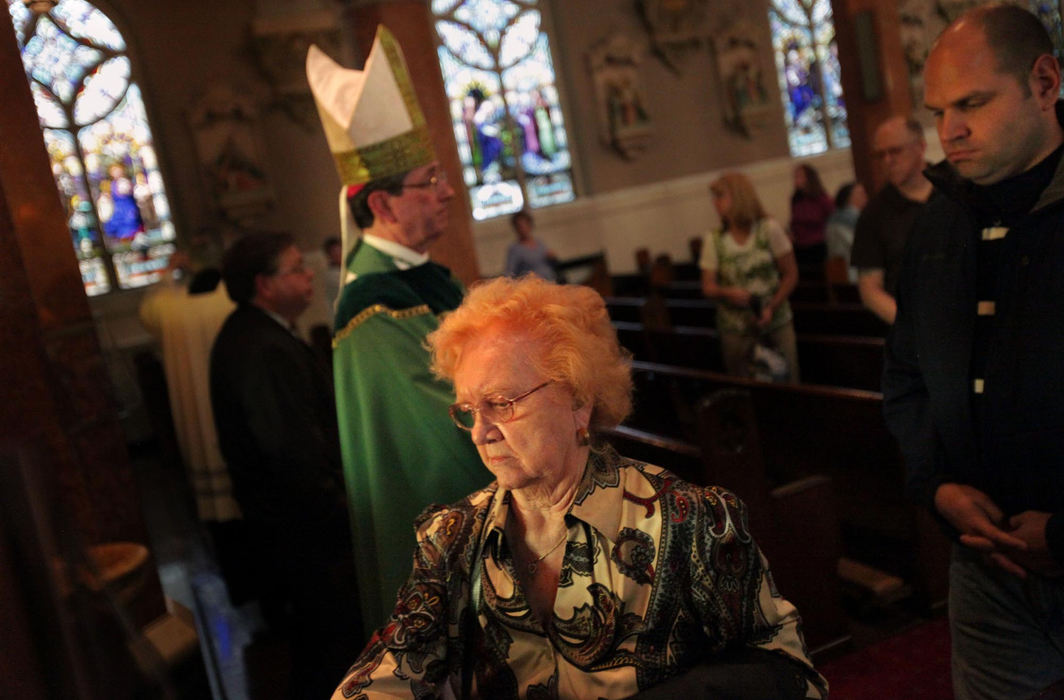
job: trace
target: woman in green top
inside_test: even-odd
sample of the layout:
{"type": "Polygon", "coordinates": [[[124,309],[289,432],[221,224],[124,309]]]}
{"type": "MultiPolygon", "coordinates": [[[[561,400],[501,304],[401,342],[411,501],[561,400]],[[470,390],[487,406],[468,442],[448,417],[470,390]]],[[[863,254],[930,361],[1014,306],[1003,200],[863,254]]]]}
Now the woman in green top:
{"type": "Polygon", "coordinates": [[[722,227],[707,234],[701,251],[702,287],[705,296],[718,301],[716,315],[725,366],[729,374],[748,377],[754,375],[752,360],[756,343],[760,339],[777,350],[787,361],[790,381],[799,382],[796,343],[791,310],[787,300],[797,283],[798,271],[792,246],[780,224],[767,216],[749,179],[740,173],[726,173],[710,184],[714,206],[722,222],[722,227]]]}

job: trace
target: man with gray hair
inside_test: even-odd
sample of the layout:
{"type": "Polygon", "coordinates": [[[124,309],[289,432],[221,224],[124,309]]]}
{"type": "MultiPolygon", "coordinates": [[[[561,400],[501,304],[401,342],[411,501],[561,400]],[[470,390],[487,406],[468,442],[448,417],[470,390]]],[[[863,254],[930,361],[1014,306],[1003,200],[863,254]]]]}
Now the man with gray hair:
{"type": "Polygon", "coordinates": [[[1036,17],[1015,5],[995,4],[972,9],[946,28],[933,47],[925,67],[925,103],[932,112],[947,160],[927,172],[938,193],[915,222],[899,282],[897,319],[888,340],[884,382],[884,414],[906,457],[910,492],[940,518],[955,538],[950,570],[950,607],[954,692],[958,698],[1027,698],[1064,679],[1064,368],[1064,119],[1064,106],[1058,100],[1062,77],[1050,39],[1036,17]]]}
{"type": "Polygon", "coordinates": [[[895,293],[904,248],[914,221],[933,192],[931,184],[923,175],[925,146],[922,126],[912,117],[894,116],[879,125],[873,137],[873,155],[884,169],[887,183],[869,202],[858,218],[851,255],[851,266],[859,269],[858,285],[862,303],[888,324],[893,324],[896,313],[895,293]]]}

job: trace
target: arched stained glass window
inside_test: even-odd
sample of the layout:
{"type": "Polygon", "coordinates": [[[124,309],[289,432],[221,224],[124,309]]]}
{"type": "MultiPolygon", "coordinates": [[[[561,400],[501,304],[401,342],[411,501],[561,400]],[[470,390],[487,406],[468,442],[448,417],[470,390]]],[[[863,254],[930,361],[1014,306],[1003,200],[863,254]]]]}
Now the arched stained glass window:
{"type": "Polygon", "coordinates": [[[819,153],[832,148],[841,148],[850,146],[830,0],[770,0],[769,16],[773,37],[779,83],[782,94],[791,154],[796,157],[819,153]]]}
{"type": "Polygon", "coordinates": [[[7,0],[61,200],[66,208],[68,223],[87,295],[148,285],[159,279],[174,249],[175,230],[139,86],[132,79],[126,44],[120,32],[105,14],[85,0],[64,0],[42,15],[32,11],[20,0],[7,0]]]}
{"type": "Polygon", "coordinates": [[[570,155],[547,36],[541,30],[541,17],[536,0],[433,0],[432,7],[440,40],[439,55],[466,184],[469,190],[474,218],[480,220],[517,211],[525,206],[540,207],[574,199],[570,155]]]}

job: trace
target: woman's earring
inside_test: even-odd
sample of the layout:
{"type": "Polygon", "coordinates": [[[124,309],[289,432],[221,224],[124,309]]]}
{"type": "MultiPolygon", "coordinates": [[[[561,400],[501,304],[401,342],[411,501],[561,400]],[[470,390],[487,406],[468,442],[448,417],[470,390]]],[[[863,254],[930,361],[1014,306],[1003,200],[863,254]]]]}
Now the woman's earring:
{"type": "Polygon", "coordinates": [[[588,429],[585,427],[581,427],[576,431],[577,441],[578,445],[582,446],[586,446],[590,444],[590,435],[588,429]]]}

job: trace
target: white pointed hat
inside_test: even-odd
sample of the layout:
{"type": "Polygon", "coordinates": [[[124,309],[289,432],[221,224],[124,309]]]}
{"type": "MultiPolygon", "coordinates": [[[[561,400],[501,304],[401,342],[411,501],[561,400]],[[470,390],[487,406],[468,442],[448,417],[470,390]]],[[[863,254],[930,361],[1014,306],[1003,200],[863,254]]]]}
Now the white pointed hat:
{"type": "Polygon", "coordinates": [[[389,30],[380,24],[363,71],[343,68],[314,45],[309,48],[306,65],[308,81],[343,185],[360,185],[374,179],[402,173],[437,160],[434,148],[399,45],[389,30]]]}

